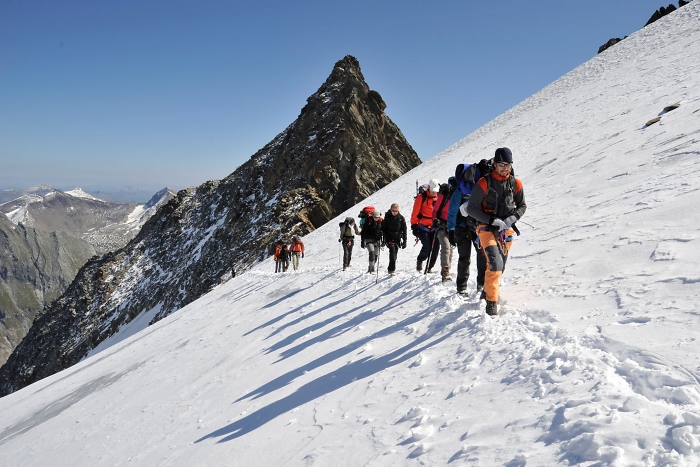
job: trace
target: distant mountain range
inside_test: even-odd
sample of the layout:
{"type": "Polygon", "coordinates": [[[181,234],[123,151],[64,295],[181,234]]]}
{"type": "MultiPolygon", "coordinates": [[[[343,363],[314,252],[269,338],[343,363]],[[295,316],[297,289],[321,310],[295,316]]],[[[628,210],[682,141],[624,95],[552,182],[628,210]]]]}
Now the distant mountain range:
{"type": "Polygon", "coordinates": [[[174,197],[175,192],[167,188],[156,193],[147,204],[118,204],[105,202],[79,188],[65,192],[42,185],[24,190],[5,190],[0,192],[2,199],[10,199],[0,206],[0,365],[4,362],[28,331],[37,313],[63,294],[88,259],[120,248],[136,235],[144,223],[165,203],[174,197]]]}
{"type": "Polygon", "coordinates": [[[21,224],[45,232],[62,231],[85,240],[93,246],[99,255],[123,247],[130,239],[134,237],[143,224],[152,216],[159,207],[174,197],[176,193],[169,188],[165,188],[154,195],[147,204],[120,204],[107,202],[92,195],[79,188],[65,192],[44,185],[26,190],[7,190],[0,192],[0,198],[9,198],[14,195],[20,195],[0,205],[0,210],[16,225],[21,224]]]}

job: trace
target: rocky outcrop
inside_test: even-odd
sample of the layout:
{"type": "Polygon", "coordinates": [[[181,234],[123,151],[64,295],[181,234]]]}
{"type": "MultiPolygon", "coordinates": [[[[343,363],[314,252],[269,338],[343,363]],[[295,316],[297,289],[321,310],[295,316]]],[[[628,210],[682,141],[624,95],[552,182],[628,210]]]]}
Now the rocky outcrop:
{"type": "MultiPolygon", "coordinates": [[[[645,27],[661,18],[662,17],[676,10],[676,7],[672,4],[670,4],[666,7],[662,7],[656,11],[654,13],[644,26],[645,27]]],[[[606,43],[599,47],[598,54],[600,53],[624,39],[616,38],[612,38],[606,42],[606,43]]],[[[684,6],[691,1],[679,0],[679,8],[684,6]]]]}
{"type": "MultiPolygon", "coordinates": [[[[397,127],[384,112],[386,105],[378,92],[369,89],[355,57],[347,56],[336,63],[327,80],[307,101],[298,118],[281,133],[225,179],[182,191],[147,222],[137,236],[124,248],[86,264],[64,295],[38,316],[28,334],[0,371],[0,394],[7,394],[76,363],[125,324],[146,312],[153,323],[191,302],[230,277],[232,266],[240,272],[266,257],[270,243],[310,232],[349,208],[419,164],[420,160],[397,127]]],[[[308,254],[313,254],[313,245],[307,245],[308,254]]]]}
{"type": "Polygon", "coordinates": [[[599,54],[605,50],[623,40],[623,38],[611,38],[610,40],[601,46],[600,46],[598,50],[598,54],[599,54]]]}
{"type": "MultiPolygon", "coordinates": [[[[657,10],[654,13],[650,18],[645,25],[645,27],[651,24],[666,15],[676,10],[676,7],[672,4],[670,4],[666,7],[661,7],[657,10]]],[[[682,6],[684,5],[679,5],[682,6]]]]}
{"type": "Polygon", "coordinates": [[[65,291],[85,262],[96,253],[94,248],[86,242],[63,232],[46,233],[21,225],[14,225],[4,214],[0,213],[0,365],[5,362],[13,350],[27,333],[36,314],[65,291]]]}

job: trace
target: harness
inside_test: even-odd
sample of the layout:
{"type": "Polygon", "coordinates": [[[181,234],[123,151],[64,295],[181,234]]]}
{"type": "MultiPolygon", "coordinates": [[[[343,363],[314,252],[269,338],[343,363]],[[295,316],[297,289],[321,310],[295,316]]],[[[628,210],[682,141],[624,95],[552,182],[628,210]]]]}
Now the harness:
{"type": "Polygon", "coordinates": [[[512,172],[504,184],[503,197],[503,201],[499,203],[499,194],[492,186],[492,174],[488,174],[483,177],[487,183],[487,188],[485,192],[484,199],[482,206],[482,210],[486,213],[492,216],[491,222],[496,218],[503,219],[516,209],[514,197],[515,191],[515,178],[512,172]]]}

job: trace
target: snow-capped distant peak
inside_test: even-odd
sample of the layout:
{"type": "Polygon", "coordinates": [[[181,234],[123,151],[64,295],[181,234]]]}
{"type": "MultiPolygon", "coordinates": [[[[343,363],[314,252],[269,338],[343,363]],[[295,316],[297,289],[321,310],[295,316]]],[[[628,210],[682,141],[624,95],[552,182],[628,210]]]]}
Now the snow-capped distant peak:
{"type": "Polygon", "coordinates": [[[88,193],[81,188],[80,187],[76,187],[75,189],[68,191],[64,192],[67,194],[78,198],[92,199],[90,200],[102,201],[104,201],[88,193]]]}

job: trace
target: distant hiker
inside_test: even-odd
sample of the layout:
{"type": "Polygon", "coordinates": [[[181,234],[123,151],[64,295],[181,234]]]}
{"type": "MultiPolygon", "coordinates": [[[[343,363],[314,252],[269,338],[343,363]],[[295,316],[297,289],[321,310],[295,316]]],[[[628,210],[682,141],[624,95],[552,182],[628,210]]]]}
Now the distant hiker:
{"type": "Polygon", "coordinates": [[[277,242],[274,255],[275,267],[275,273],[277,273],[281,272],[282,268],[282,263],[280,259],[280,255],[282,250],[281,242],[277,242]]]}
{"type": "Polygon", "coordinates": [[[377,260],[378,260],[382,239],[382,220],[380,211],[375,209],[370,217],[367,218],[361,232],[361,248],[367,248],[369,255],[369,262],[368,273],[374,273],[377,260]]]}
{"type": "Polygon", "coordinates": [[[290,253],[288,248],[286,244],[284,244],[281,249],[280,255],[279,257],[279,261],[281,264],[281,268],[282,272],[286,272],[289,266],[290,253]]]}
{"type": "Polygon", "coordinates": [[[387,245],[389,252],[389,257],[388,274],[395,274],[398,249],[406,247],[407,237],[407,227],[405,218],[399,211],[399,205],[394,202],[386,213],[382,224],[383,242],[387,245]]]}
{"type": "Polygon", "coordinates": [[[474,217],[478,222],[477,231],[481,247],[484,251],[487,263],[484,286],[484,293],[487,303],[485,313],[496,316],[499,291],[499,281],[505,267],[513,237],[518,232],[515,223],[525,214],[526,206],[522,182],[511,172],[513,160],[511,150],[504,147],[496,149],[494,159],[494,170],[480,179],[474,187],[468,203],[460,207],[462,215],[474,217]]]}
{"type": "Polygon", "coordinates": [[[289,248],[291,255],[292,264],[294,271],[298,270],[299,262],[299,257],[304,258],[304,245],[302,241],[299,236],[294,236],[292,243],[289,248]]]}
{"type": "Polygon", "coordinates": [[[358,228],[353,217],[347,217],[344,222],[340,223],[340,237],[338,241],[342,243],[343,251],[343,270],[347,270],[350,266],[355,236],[355,234],[360,235],[361,233],[358,228]]]}
{"type": "Polygon", "coordinates": [[[412,233],[416,238],[420,240],[422,247],[417,258],[416,268],[419,272],[423,272],[423,262],[429,258],[426,272],[432,272],[432,268],[437,260],[437,253],[439,249],[439,244],[434,242],[435,234],[435,229],[433,228],[432,215],[434,206],[438,195],[440,183],[437,179],[431,179],[424,191],[416,196],[410,220],[412,233]]]}
{"type": "Polygon", "coordinates": [[[439,244],[441,267],[441,276],[443,281],[451,280],[450,274],[450,270],[452,259],[452,247],[449,240],[447,225],[448,213],[451,195],[453,190],[451,184],[441,184],[432,214],[433,223],[432,225],[435,231],[435,243],[439,244]]]}
{"type": "Polygon", "coordinates": [[[476,289],[478,294],[483,288],[486,266],[486,260],[482,250],[478,246],[478,236],[476,232],[476,219],[465,217],[460,210],[460,206],[468,202],[475,184],[485,173],[490,173],[492,169],[492,161],[483,160],[478,164],[459,164],[455,170],[455,178],[457,182],[457,187],[451,198],[448,213],[447,227],[450,243],[456,245],[458,254],[457,273],[456,285],[458,294],[467,295],[467,285],[471,260],[471,250],[473,244],[476,255],[477,270],[476,289]]]}

